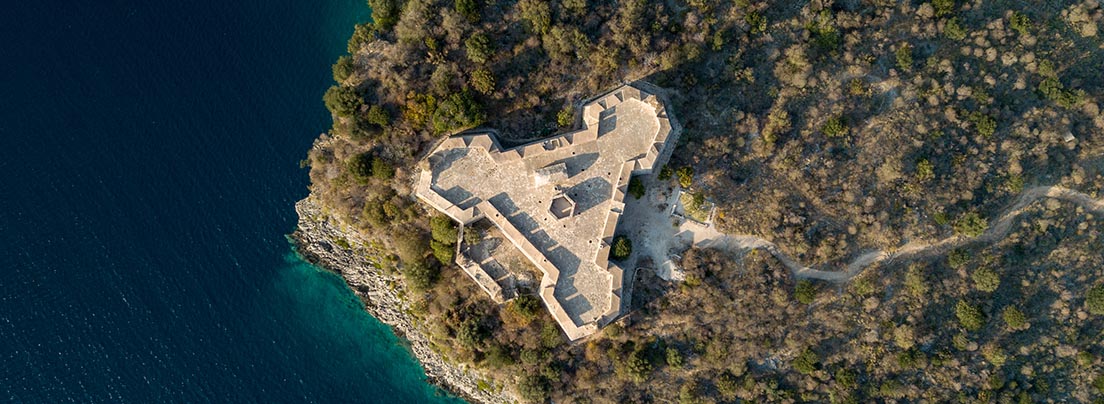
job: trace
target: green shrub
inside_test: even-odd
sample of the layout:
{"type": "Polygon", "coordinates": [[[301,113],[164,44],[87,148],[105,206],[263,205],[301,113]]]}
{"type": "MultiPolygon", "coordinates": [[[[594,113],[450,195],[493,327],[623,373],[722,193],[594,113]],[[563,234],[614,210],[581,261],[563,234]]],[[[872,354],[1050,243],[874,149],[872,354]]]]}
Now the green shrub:
{"type": "Polygon", "coordinates": [[[445,133],[477,126],[486,121],[486,115],[481,105],[477,103],[470,93],[466,90],[459,93],[454,93],[438,103],[432,115],[433,128],[439,133],[445,133]]]}
{"type": "Polygon", "coordinates": [[[641,180],[636,177],[632,177],[628,185],[628,193],[634,197],[634,198],[639,199],[644,196],[646,190],[641,180]]]}
{"type": "Polygon", "coordinates": [[[370,153],[363,153],[355,156],[347,162],[347,168],[354,180],[355,180],[359,183],[364,184],[368,182],[368,179],[372,177],[373,163],[375,157],[370,153]]]}
{"type": "Polygon", "coordinates": [[[1080,104],[1084,100],[1086,93],[1082,90],[1067,90],[1056,77],[1047,77],[1038,85],[1038,91],[1044,98],[1053,102],[1064,108],[1070,109],[1075,107],[1080,104]]]}
{"type": "Polygon", "coordinates": [[[974,112],[969,115],[969,119],[974,125],[975,131],[980,135],[987,138],[992,136],[995,133],[997,124],[995,119],[991,116],[978,112],[974,112]]]}
{"type": "Polygon", "coordinates": [[[976,237],[981,235],[987,230],[988,226],[987,220],[979,215],[977,212],[967,212],[959,217],[954,223],[953,226],[956,233],[971,237],[976,237]]]}
{"type": "Polygon", "coordinates": [[[569,104],[564,106],[557,114],[557,124],[561,127],[568,127],[572,125],[574,121],[574,111],[573,107],[569,104]]]}
{"type": "Polygon", "coordinates": [[[382,128],[388,126],[390,123],[390,117],[387,111],[379,105],[372,105],[368,110],[365,116],[365,121],[371,124],[382,128]]]}
{"type": "Polygon", "coordinates": [[[442,264],[447,265],[451,264],[455,258],[455,249],[454,245],[445,244],[436,240],[431,240],[430,243],[431,249],[435,258],[442,264]]]}
{"type": "Polygon", "coordinates": [[[1099,393],[1104,393],[1104,374],[1100,374],[1102,375],[1097,376],[1092,383],[1092,386],[1097,389],[1099,393]]]}
{"type": "Polygon", "coordinates": [[[464,43],[467,56],[470,61],[477,64],[484,64],[492,57],[494,51],[490,39],[482,32],[473,34],[466,39],[464,43]]]}
{"type": "Polygon", "coordinates": [[[794,298],[799,302],[805,304],[809,304],[814,301],[817,293],[817,289],[811,281],[807,280],[801,280],[797,282],[794,293],[794,298]]]}
{"type": "Polygon", "coordinates": [[[338,83],[344,82],[354,71],[354,66],[352,57],[348,55],[344,55],[339,57],[332,67],[332,73],[334,81],[338,83]]]}
{"type": "Polygon", "coordinates": [[[632,244],[630,239],[623,235],[619,235],[614,238],[610,254],[610,258],[616,260],[624,259],[631,255],[632,249],[632,244]]]}
{"type": "Polygon", "coordinates": [[[977,290],[990,293],[996,291],[1000,283],[1000,275],[994,270],[984,265],[983,267],[977,268],[971,275],[974,285],[977,290]]]}
{"type": "Polygon", "coordinates": [[[980,309],[970,304],[963,300],[959,300],[955,307],[955,314],[961,326],[968,331],[976,331],[982,328],[985,322],[985,315],[980,309]]]}
{"type": "Polygon", "coordinates": [[[679,350],[672,347],[668,347],[665,352],[666,360],[667,365],[673,368],[680,368],[684,365],[684,361],[683,356],[679,350]]]}
{"type": "Polygon", "coordinates": [[[963,249],[959,248],[953,250],[948,254],[947,263],[950,268],[955,269],[960,269],[970,261],[971,257],[969,252],[963,249]]]}
{"type": "Polygon", "coordinates": [[[550,386],[548,382],[544,377],[536,375],[526,375],[519,380],[517,386],[518,392],[521,396],[521,398],[530,402],[538,403],[542,403],[546,401],[550,390],[550,386]]]}
{"type": "Polygon", "coordinates": [[[954,12],[955,4],[955,0],[932,0],[931,3],[937,17],[940,17],[948,15],[954,12]]]}
{"type": "Polygon", "coordinates": [[[405,262],[403,273],[407,286],[417,291],[426,290],[432,287],[438,279],[439,275],[439,271],[435,268],[428,265],[423,261],[405,262]]]}
{"type": "Polygon", "coordinates": [[[835,372],[834,377],[835,380],[838,385],[845,390],[849,390],[854,389],[857,385],[857,376],[855,372],[851,370],[844,368],[840,368],[835,372]]]}
{"type": "Polygon", "coordinates": [[[846,119],[841,116],[834,116],[827,121],[821,128],[822,133],[829,138],[840,138],[845,136],[849,133],[849,128],[847,124],[846,119]]]}
{"type": "Polygon", "coordinates": [[[1013,330],[1018,330],[1023,328],[1027,323],[1025,314],[1014,306],[1007,306],[1002,312],[1002,317],[1008,329],[1013,330]]]}
{"type": "Polygon", "coordinates": [[[1029,17],[1021,12],[1015,10],[1010,17],[1010,27],[1014,30],[1025,36],[1030,34],[1031,22],[1029,17]]]}
{"type": "Polygon", "coordinates": [[[661,181],[666,181],[670,179],[673,174],[673,170],[667,165],[661,166],[661,168],[656,178],[661,181]]]}
{"type": "Polygon", "coordinates": [[[1086,294],[1086,305],[1089,312],[1095,315],[1104,315],[1104,284],[1098,285],[1088,290],[1086,294]]]}
{"type": "Polygon", "coordinates": [[[807,348],[795,357],[791,363],[792,367],[799,372],[807,375],[812,373],[819,367],[819,356],[811,348],[807,348]]]}
{"type": "Polygon", "coordinates": [[[916,167],[915,178],[919,181],[924,182],[929,181],[934,178],[934,166],[927,158],[923,158],[916,162],[916,167]]]}
{"type": "Polygon", "coordinates": [[[535,319],[539,315],[541,308],[541,302],[537,297],[530,295],[521,295],[511,301],[508,307],[511,310],[520,317],[529,320],[535,319]]]}
{"type": "Polygon", "coordinates": [[[381,158],[376,157],[372,159],[372,177],[382,180],[389,180],[393,178],[395,173],[395,168],[381,158]]]}
{"type": "Polygon", "coordinates": [[[484,363],[495,369],[499,369],[514,364],[515,362],[508,349],[499,344],[492,344],[484,353],[484,363]]]}
{"type": "Polygon", "coordinates": [[[750,11],[745,14],[744,19],[749,26],[749,30],[752,35],[765,32],[767,28],[767,20],[765,16],[756,11],[750,11]]]}
{"type": "Polygon", "coordinates": [[[633,351],[627,358],[623,365],[624,370],[627,376],[633,381],[637,383],[643,383],[649,378],[653,369],[652,365],[645,356],[643,350],[638,348],[633,351]]]}
{"type": "Polygon", "coordinates": [[[473,317],[465,320],[460,323],[457,328],[456,333],[457,340],[463,345],[470,348],[480,346],[487,337],[487,331],[482,325],[478,318],[473,317]]]}
{"type": "Polygon", "coordinates": [[[905,275],[905,288],[912,297],[922,298],[926,297],[929,290],[923,271],[923,266],[919,264],[913,264],[915,265],[910,265],[905,275]]]}
{"type": "Polygon", "coordinates": [[[982,355],[988,362],[994,366],[999,367],[1003,366],[1006,362],[1008,358],[1007,353],[1003,349],[996,345],[991,344],[982,349],[982,355]]]}
{"type": "Polygon", "coordinates": [[[1078,365],[1084,368],[1090,367],[1095,361],[1095,356],[1090,352],[1084,351],[1080,351],[1076,356],[1078,365]]]}
{"type": "Polygon", "coordinates": [[[455,0],[455,8],[458,13],[466,18],[471,23],[477,23],[481,18],[480,8],[478,0],[455,0]]]}
{"type": "Polygon", "coordinates": [[[897,65],[902,71],[911,71],[914,62],[913,57],[913,49],[911,45],[907,43],[904,43],[899,46],[895,52],[895,54],[897,65]]]}
{"type": "Polygon", "coordinates": [[[386,31],[393,27],[398,22],[402,6],[400,0],[368,0],[369,6],[372,12],[371,17],[375,25],[381,30],[386,31]]]}
{"type": "Polygon", "coordinates": [[[967,33],[965,29],[960,24],[957,18],[953,18],[946,21],[944,26],[943,33],[947,38],[957,41],[961,41],[967,37],[967,33]]]}
{"type": "Polygon", "coordinates": [[[453,245],[457,240],[457,227],[450,217],[443,215],[437,215],[430,218],[430,225],[432,238],[440,243],[448,245],[453,245]]]}
{"type": "Polygon", "coordinates": [[[718,376],[714,383],[722,398],[727,401],[731,401],[735,399],[739,390],[739,386],[738,379],[728,371],[725,371],[718,376]]]}
{"type": "Polygon", "coordinates": [[[684,166],[679,168],[676,172],[680,186],[683,188],[690,188],[693,183],[694,171],[692,167],[688,166],[684,166]]]}
{"type": "Polygon", "coordinates": [[[495,88],[495,80],[491,72],[485,68],[479,68],[472,72],[469,81],[470,85],[477,91],[485,95],[491,94],[495,88]]]}
{"type": "Polygon", "coordinates": [[[560,345],[563,341],[559,327],[554,322],[547,322],[542,327],[540,336],[541,338],[541,345],[546,348],[554,348],[560,345]]]}
{"type": "Polygon", "coordinates": [[[348,117],[357,112],[364,103],[362,97],[354,89],[347,87],[334,85],[330,87],[324,95],[323,99],[326,107],[332,114],[341,117],[348,117]]]}

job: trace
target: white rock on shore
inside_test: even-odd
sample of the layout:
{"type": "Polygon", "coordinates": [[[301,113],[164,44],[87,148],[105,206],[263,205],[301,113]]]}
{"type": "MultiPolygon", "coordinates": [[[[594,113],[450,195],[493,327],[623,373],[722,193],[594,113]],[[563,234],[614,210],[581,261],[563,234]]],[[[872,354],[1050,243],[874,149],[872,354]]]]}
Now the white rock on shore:
{"type": "Polygon", "coordinates": [[[295,204],[299,216],[298,227],[292,237],[300,254],[311,262],[339,274],[361,299],[366,310],[374,317],[392,327],[396,334],[408,341],[411,350],[424,369],[430,382],[474,403],[494,404],[517,402],[507,391],[497,392],[479,390],[477,383],[480,377],[476,371],[448,363],[437,353],[432,350],[428,338],[417,328],[408,312],[409,303],[400,298],[402,286],[401,279],[385,274],[381,269],[373,267],[363,255],[337,245],[334,240],[357,239],[331,223],[316,202],[309,197],[295,204]],[[389,284],[398,285],[393,289],[389,284]]]}

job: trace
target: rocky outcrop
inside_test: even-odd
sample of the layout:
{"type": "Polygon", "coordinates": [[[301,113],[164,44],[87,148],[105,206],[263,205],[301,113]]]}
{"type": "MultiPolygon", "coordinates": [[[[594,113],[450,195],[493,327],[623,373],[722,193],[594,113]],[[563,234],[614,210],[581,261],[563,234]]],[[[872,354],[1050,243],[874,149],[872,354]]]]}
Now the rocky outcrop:
{"type": "Polygon", "coordinates": [[[401,279],[387,274],[368,260],[365,254],[340,246],[338,240],[356,240],[356,236],[343,230],[331,221],[316,202],[309,197],[295,204],[299,217],[298,228],[291,236],[300,254],[309,261],[339,274],[361,299],[366,310],[374,317],[392,327],[396,334],[406,339],[412,352],[424,368],[430,382],[441,387],[474,403],[507,403],[519,401],[505,392],[482,391],[478,386],[479,375],[476,371],[446,362],[442,356],[433,350],[427,337],[415,326],[414,319],[409,313],[410,304],[402,298],[403,290],[401,279]]]}

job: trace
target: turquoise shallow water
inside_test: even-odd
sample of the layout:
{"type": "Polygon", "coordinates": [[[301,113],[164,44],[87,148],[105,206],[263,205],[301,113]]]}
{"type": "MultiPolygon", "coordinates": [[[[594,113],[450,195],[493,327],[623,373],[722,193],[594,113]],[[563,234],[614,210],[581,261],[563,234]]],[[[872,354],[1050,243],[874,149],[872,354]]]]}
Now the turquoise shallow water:
{"type": "Polygon", "coordinates": [[[164,1],[108,0],[101,2],[25,2],[0,14],[0,194],[0,298],[0,401],[21,403],[96,402],[395,402],[434,403],[458,401],[440,395],[389,329],[366,314],[338,277],[296,259],[285,237],[295,226],[294,202],[307,195],[307,173],[297,166],[314,139],[330,125],[320,97],[331,82],[329,65],[343,51],[354,22],[367,20],[369,12],[362,0],[164,1]]]}

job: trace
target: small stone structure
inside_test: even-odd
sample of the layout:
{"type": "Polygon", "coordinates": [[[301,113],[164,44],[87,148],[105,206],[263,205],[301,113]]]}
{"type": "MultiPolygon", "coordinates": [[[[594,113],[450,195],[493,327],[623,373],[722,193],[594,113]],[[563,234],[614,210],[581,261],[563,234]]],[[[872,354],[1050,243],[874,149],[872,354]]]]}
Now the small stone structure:
{"type": "MultiPolygon", "coordinates": [[[[464,225],[486,218],[500,230],[506,239],[542,272],[539,294],[551,314],[572,341],[591,334],[621,315],[622,268],[608,260],[615,229],[625,206],[624,201],[630,176],[638,174],[649,174],[669,156],[678,134],[672,127],[665,104],[657,95],[641,90],[647,83],[620,87],[585,104],[582,109],[583,129],[504,150],[493,134],[476,132],[454,136],[443,141],[423,162],[416,189],[417,197],[464,225]]],[[[496,301],[503,301],[502,289],[477,263],[459,253],[457,261],[496,301]]]]}

